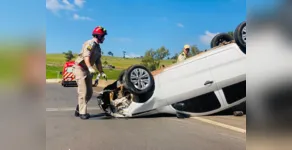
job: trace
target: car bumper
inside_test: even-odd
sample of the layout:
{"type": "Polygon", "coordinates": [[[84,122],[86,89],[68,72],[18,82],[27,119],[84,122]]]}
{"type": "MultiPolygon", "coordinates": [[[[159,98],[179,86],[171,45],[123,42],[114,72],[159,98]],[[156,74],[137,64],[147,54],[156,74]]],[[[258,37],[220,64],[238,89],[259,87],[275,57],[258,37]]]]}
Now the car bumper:
{"type": "Polygon", "coordinates": [[[62,84],[65,85],[77,85],[77,82],[75,81],[62,81],[62,84]]]}

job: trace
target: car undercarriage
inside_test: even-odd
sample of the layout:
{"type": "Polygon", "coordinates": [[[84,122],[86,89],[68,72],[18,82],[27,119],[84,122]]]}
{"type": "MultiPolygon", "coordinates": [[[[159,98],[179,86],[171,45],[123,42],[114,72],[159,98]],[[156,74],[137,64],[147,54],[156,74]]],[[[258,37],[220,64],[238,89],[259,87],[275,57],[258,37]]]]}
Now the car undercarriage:
{"type": "Polygon", "coordinates": [[[104,112],[112,116],[119,117],[119,116],[124,117],[125,117],[125,115],[124,110],[128,108],[131,103],[133,102],[134,96],[134,95],[130,93],[127,89],[124,88],[124,85],[120,84],[119,81],[115,81],[115,82],[111,84],[104,88],[104,89],[99,95],[97,98],[98,100],[98,104],[104,112]]]}

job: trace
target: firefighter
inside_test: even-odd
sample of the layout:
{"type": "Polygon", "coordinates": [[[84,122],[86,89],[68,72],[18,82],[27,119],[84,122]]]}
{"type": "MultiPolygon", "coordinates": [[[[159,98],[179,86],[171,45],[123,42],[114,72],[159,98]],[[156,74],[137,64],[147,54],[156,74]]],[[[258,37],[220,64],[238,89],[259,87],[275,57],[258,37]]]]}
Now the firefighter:
{"type": "Polygon", "coordinates": [[[184,45],[184,49],[183,50],[180,54],[177,59],[177,62],[180,62],[186,60],[188,56],[190,49],[190,45],[184,45]]]}
{"type": "Polygon", "coordinates": [[[75,111],[75,115],[76,117],[80,117],[82,119],[88,119],[91,117],[90,116],[87,112],[87,104],[88,102],[91,98],[93,93],[92,84],[92,74],[96,74],[96,70],[93,67],[94,64],[102,77],[106,78],[106,74],[103,72],[101,60],[101,50],[100,46],[104,41],[107,34],[107,32],[103,27],[99,26],[95,28],[94,29],[92,33],[92,39],[85,41],[85,42],[82,47],[81,51],[77,58],[76,57],[74,68],[74,72],[76,79],[77,84],[78,86],[77,90],[78,96],[78,104],[75,111]]]}

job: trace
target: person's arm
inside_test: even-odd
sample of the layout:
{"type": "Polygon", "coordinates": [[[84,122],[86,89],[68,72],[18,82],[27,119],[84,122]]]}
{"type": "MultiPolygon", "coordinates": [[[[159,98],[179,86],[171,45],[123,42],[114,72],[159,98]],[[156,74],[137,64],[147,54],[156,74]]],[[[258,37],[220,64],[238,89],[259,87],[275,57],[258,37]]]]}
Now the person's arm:
{"type": "Polygon", "coordinates": [[[93,42],[86,44],[85,48],[83,52],[84,61],[87,67],[92,70],[93,68],[93,67],[90,63],[90,57],[92,50],[98,45],[94,42],[93,42]]]}
{"type": "Polygon", "coordinates": [[[97,60],[96,60],[95,64],[97,68],[100,73],[101,76],[107,80],[107,77],[103,70],[101,60],[99,59],[97,60]]]}
{"type": "Polygon", "coordinates": [[[102,64],[100,59],[98,59],[95,63],[96,67],[100,73],[100,74],[105,73],[103,71],[102,64]]]}
{"type": "Polygon", "coordinates": [[[84,56],[84,61],[86,65],[88,68],[92,67],[90,63],[90,57],[86,56],[85,58],[84,56]]]}

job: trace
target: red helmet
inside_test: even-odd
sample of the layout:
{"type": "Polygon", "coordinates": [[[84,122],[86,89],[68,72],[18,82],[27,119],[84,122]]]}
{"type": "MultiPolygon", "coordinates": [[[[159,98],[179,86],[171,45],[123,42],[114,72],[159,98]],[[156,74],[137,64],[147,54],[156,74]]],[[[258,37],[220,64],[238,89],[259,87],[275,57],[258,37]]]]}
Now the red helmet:
{"type": "Polygon", "coordinates": [[[106,29],[100,26],[99,26],[95,28],[94,29],[92,33],[93,36],[103,36],[107,35],[107,33],[106,29]]]}

